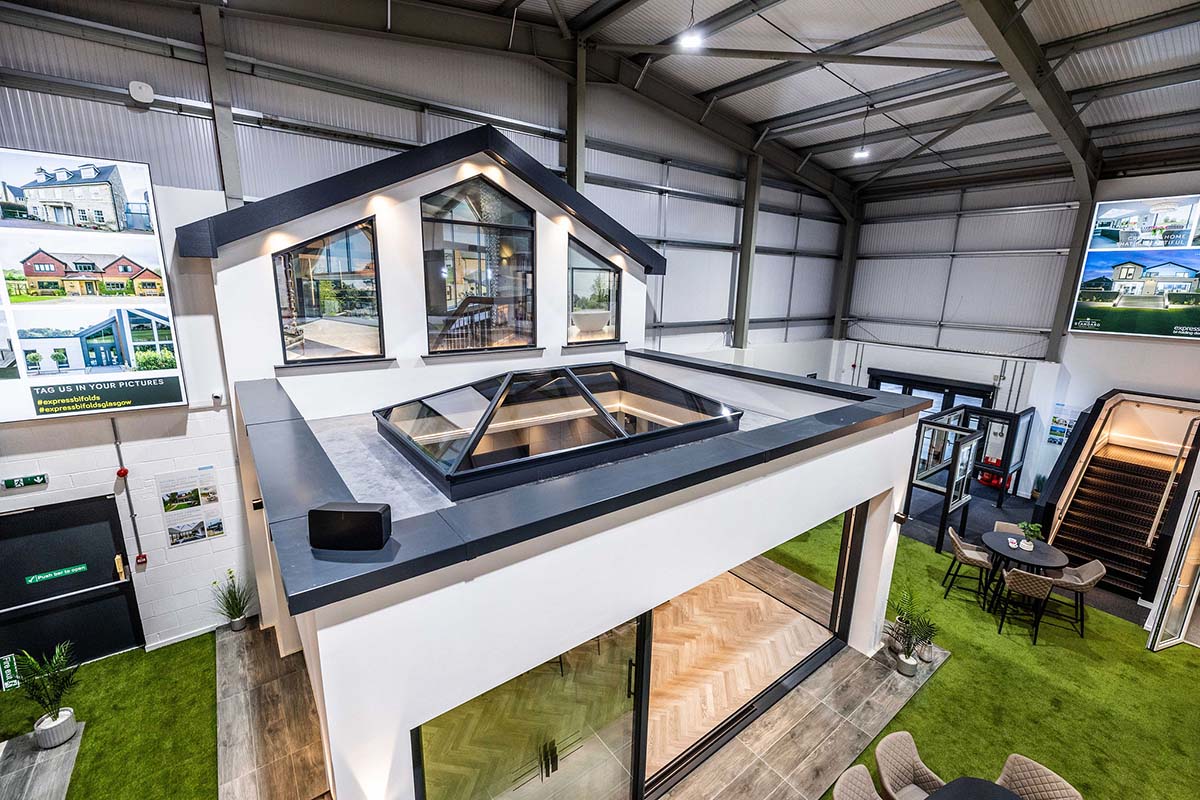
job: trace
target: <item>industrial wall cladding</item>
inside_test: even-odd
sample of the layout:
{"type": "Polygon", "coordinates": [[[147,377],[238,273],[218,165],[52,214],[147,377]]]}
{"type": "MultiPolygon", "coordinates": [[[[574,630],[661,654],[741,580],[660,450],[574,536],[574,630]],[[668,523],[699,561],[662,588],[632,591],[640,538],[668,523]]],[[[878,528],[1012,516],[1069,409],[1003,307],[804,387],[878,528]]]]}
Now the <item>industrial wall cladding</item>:
{"type": "Polygon", "coordinates": [[[79,156],[0,148],[0,264],[5,287],[0,296],[0,422],[182,404],[186,401],[169,298],[164,254],[159,235],[149,166],[145,164],[79,156]]]}
{"type": "Polygon", "coordinates": [[[1098,203],[1072,321],[1073,331],[1182,338],[1200,338],[1200,234],[1197,230],[1200,217],[1200,195],[1098,203]]]}

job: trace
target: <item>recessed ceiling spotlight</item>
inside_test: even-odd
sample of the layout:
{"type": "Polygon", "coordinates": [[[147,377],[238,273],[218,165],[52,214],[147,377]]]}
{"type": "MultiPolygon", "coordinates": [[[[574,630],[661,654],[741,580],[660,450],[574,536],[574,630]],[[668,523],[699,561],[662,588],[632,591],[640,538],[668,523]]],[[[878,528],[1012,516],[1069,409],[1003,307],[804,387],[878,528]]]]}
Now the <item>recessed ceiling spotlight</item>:
{"type": "Polygon", "coordinates": [[[854,151],[853,156],[854,159],[859,160],[865,159],[869,157],[870,153],[868,149],[860,147],[860,148],[854,151]]]}
{"type": "Polygon", "coordinates": [[[680,46],[687,49],[696,49],[702,46],[703,42],[703,37],[698,31],[690,30],[681,35],[679,41],[680,46]]]}

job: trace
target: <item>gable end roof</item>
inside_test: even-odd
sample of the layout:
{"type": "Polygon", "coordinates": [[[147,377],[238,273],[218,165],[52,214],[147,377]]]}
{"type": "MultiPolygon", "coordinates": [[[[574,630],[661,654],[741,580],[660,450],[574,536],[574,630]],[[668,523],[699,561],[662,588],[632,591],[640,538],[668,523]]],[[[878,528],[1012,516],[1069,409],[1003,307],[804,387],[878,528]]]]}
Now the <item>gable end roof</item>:
{"type": "Polygon", "coordinates": [[[665,274],[666,258],[624,227],[492,126],[482,126],[208,218],[179,227],[176,232],[179,252],[182,257],[215,258],[221,246],[393,184],[418,176],[479,153],[489,156],[641,265],[651,274],[665,274]]]}

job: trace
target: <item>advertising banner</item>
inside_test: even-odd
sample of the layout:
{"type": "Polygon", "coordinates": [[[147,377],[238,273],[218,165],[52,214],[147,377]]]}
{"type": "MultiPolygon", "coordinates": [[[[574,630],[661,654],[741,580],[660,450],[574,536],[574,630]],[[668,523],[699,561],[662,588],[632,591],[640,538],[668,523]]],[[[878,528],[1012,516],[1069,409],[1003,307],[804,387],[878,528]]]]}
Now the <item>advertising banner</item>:
{"type": "Polygon", "coordinates": [[[1097,203],[1070,330],[1084,332],[1200,339],[1200,233],[1197,229],[1200,218],[1200,195],[1097,203]]]}
{"type": "Polygon", "coordinates": [[[166,270],[148,165],[87,156],[77,156],[0,148],[0,264],[5,288],[0,294],[0,422],[185,404],[166,270]]]}

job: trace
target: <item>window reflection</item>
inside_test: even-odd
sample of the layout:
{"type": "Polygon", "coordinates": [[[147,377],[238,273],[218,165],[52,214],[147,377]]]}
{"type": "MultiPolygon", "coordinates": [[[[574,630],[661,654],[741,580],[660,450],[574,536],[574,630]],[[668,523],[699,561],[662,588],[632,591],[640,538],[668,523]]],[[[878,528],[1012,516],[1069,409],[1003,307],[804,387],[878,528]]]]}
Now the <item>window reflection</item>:
{"type": "Polygon", "coordinates": [[[568,246],[568,278],[570,309],[568,339],[570,343],[614,341],[619,338],[619,302],[620,270],[610,262],[594,253],[572,238],[568,246]]]}

